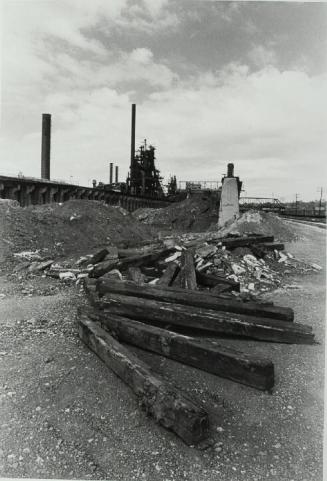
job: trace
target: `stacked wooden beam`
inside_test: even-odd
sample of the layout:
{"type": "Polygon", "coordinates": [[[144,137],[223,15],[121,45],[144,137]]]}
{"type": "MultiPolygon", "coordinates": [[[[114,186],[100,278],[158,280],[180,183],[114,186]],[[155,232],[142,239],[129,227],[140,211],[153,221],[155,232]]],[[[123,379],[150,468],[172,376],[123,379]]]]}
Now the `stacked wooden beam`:
{"type": "MultiPolygon", "coordinates": [[[[114,372],[126,382],[140,399],[142,405],[159,423],[175,432],[188,444],[197,444],[208,436],[208,417],[201,406],[156,374],[121,343],[132,345],[225,378],[262,390],[271,391],[274,385],[274,365],[269,359],[247,354],[220,345],[206,337],[235,336],[239,338],[273,342],[305,344],[314,344],[314,336],[311,327],[294,322],[294,314],[291,308],[255,302],[241,302],[214,291],[200,290],[198,284],[203,283],[213,288],[223,284],[235,289],[233,282],[216,276],[207,276],[196,270],[193,249],[160,248],[144,252],[121,252],[116,260],[102,261],[95,265],[92,279],[85,279],[84,288],[92,307],[83,310],[79,317],[80,337],[114,372]],[[128,280],[117,280],[101,276],[118,266],[128,280]],[[154,269],[161,270],[161,278],[155,283],[146,283],[145,267],[148,273],[154,269]],[[166,268],[162,270],[162,262],[166,268]]],[[[263,245],[262,237],[259,243],[255,237],[255,245],[263,245]]],[[[270,237],[265,242],[272,242],[270,237]]]]}

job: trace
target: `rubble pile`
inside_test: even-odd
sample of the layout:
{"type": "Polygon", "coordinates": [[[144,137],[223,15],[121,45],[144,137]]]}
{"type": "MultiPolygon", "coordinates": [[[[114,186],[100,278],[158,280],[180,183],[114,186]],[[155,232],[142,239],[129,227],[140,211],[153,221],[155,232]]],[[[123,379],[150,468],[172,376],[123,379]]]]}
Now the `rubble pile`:
{"type": "Polygon", "coordinates": [[[188,198],[183,201],[176,203],[164,208],[157,209],[145,208],[138,209],[132,214],[137,220],[147,225],[150,225],[161,231],[166,232],[174,231],[177,232],[201,232],[205,231],[213,224],[217,224],[218,212],[217,197],[210,193],[193,194],[188,198]]]}
{"type": "MultiPolygon", "coordinates": [[[[230,234],[235,235],[242,235],[250,233],[255,233],[265,235],[272,235],[277,239],[284,242],[296,241],[296,235],[294,230],[284,219],[273,213],[253,210],[249,210],[241,215],[238,219],[230,222],[224,227],[219,230],[219,235],[223,237],[230,234]]],[[[217,229],[212,227],[211,230],[215,230],[217,229]]]]}
{"type": "MultiPolygon", "coordinates": [[[[51,257],[46,250],[24,251],[13,253],[16,264],[14,273],[27,276],[42,275],[56,278],[64,282],[75,282],[79,284],[85,277],[98,277],[103,276],[114,279],[141,280],[145,284],[162,284],[161,277],[166,269],[168,273],[175,266],[179,270],[183,251],[190,250],[194,256],[194,265],[196,273],[196,288],[200,290],[214,289],[216,293],[227,293],[231,296],[243,299],[258,299],[261,295],[279,288],[296,288],[297,286],[288,283],[288,276],[318,271],[322,268],[315,264],[311,265],[298,260],[291,254],[284,251],[284,244],[274,241],[274,237],[253,234],[246,236],[237,236],[230,234],[222,239],[216,234],[205,233],[179,236],[168,236],[158,240],[141,242],[138,247],[126,248],[127,243],[122,243],[120,248],[112,245],[103,248],[93,254],[77,255],[68,257],[56,256],[51,257]]],[[[166,285],[179,287],[179,278],[166,285]]]]}
{"type": "Polygon", "coordinates": [[[31,206],[22,209],[15,201],[0,201],[0,244],[2,256],[2,261],[11,261],[15,252],[17,261],[19,253],[29,251],[44,258],[52,259],[62,258],[69,255],[82,254],[98,247],[122,243],[130,245],[155,237],[152,229],[140,223],[131,215],[120,207],[110,206],[102,202],[82,200],[73,200],[60,204],[51,204],[31,206]]]}

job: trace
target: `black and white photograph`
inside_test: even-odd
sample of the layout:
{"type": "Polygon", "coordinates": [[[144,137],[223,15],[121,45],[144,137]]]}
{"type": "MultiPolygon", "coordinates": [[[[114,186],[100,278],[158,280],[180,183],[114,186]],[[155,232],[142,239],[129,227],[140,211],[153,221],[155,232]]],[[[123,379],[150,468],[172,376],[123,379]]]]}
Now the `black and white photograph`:
{"type": "Polygon", "coordinates": [[[0,11],[0,479],[146,481],[324,481],[325,432],[326,204],[327,105],[327,2],[183,0],[1,0],[0,11]]]}

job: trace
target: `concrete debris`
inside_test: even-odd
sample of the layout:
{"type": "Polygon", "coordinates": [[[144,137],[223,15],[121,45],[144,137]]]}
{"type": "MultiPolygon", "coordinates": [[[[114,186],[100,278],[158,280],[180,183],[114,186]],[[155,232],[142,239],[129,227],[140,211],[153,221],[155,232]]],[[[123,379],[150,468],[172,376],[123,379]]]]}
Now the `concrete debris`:
{"type": "Polygon", "coordinates": [[[54,262],[53,260],[47,260],[49,261],[39,262],[36,261],[31,263],[28,269],[29,272],[33,272],[42,271],[50,267],[54,262]]]}
{"type": "Polygon", "coordinates": [[[320,265],[314,263],[310,265],[312,266],[311,267],[315,268],[314,269],[319,271],[323,269],[322,268],[320,265]]]}
{"type": "Polygon", "coordinates": [[[123,278],[121,273],[118,269],[114,269],[106,273],[102,276],[103,278],[114,279],[122,280],[123,278]]]}
{"type": "Polygon", "coordinates": [[[231,268],[234,273],[234,274],[238,275],[246,272],[245,268],[244,268],[239,265],[235,263],[232,263],[231,266],[231,268]]]}
{"type": "Polygon", "coordinates": [[[42,260],[42,258],[39,253],[41,251],[37,250],[35,251],[25,251],[17,253],[13,253],[14,257],[32,261],[35,260],[42,260]]]}
{"type": "Polygon", "coordinates": [[[76,277],[74,273],[72,272],[60,272],[59,275],[59,279],[63,281],[67,281],[76,280],[76,277]]]}
{"type": "Polygon", "coordinates": [[[197,248],[195,252],[199,257],[206,258],[206,257],[214,255],[217,251],[218,249],[219,248],[214,245],[212,245],[205,243],[203,245],[197,248]]]}

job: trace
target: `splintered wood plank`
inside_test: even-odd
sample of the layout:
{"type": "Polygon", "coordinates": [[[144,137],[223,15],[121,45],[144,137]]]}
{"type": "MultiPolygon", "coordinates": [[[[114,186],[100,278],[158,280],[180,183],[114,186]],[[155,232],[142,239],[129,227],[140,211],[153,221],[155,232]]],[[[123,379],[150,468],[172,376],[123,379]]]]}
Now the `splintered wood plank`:
{"type": "Polygon", "coordinates": [[[167,287],[172,285],[180,269],[179,265],[174,261],[167,263],[167,267],[165,271],[157,283],[156,286],[167,286],[167,287]]]}
{"type": "Polygon", "coordinates": [[[173,248],[166,248],[157,251],[145,254],[122,258],[118,260],[108,261],[101,262],[95,265],[93,270],[90,275],[91,277],[96,278],[100,277],[111,270],[115,268],[123,270],[131,266],[135,267],[146,266],[150,265],[157,262],[161,259],[166,257],[170,254],[176,250],[173,248]]]}
{"type": "Polygon", "coordinates": [[[197,288],[196,276],[194,264],[194,258],[193,254],[190,249],[182,252],[181,260],[180,279],[180,283],[181,287],[187,289],[196,290],[197,288]]]}
{"type": "Polygon", "coordinates": [[[209,274],[204,273],[197,270],[196,273],[196,277],[198,284],[199,284],[205,287],[214,287],[220,284],[230,286],[230,289],[235,291],[238,292],[240,291],[240,283],[235,281],[231,279],[227,279],[226,277],[209,274]]]}
{"type": "Polygon", "coordinates": [[[152,372],[148,366],[104,330],[86,316],[79,315],[79,335],[83,342],[98,355],[109,368],[113,371],[130,387],[140,400],[142,406],[158,423],[174,432],[188,444],[193,445],[199,443],[207,438],[209,425],[208,416],[204,409],[186,396],[179,390],[156,374],[152,372]]]}

